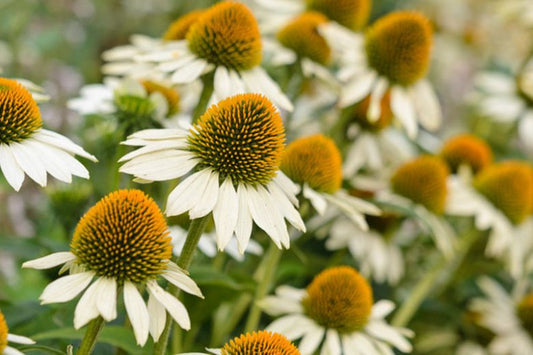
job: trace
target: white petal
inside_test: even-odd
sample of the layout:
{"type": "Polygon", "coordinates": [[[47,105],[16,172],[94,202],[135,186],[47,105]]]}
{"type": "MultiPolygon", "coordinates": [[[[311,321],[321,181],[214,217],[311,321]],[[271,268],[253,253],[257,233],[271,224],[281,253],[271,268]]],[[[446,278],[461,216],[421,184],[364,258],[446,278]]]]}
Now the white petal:
{"type": "Polygon", "coordinates": [[[128,316],[134,332],[136,340],[138,345],[142,346],[146,343],[149,333],[149,316],[147,308],[142,297],[134,284],[128,281],[126,281],[124,285],[124,302],[128,316]]]}
{"type": "Polygon", "coordinates": [[[379,339],[383,340],[391,344],[399,350],[403,352],[408,353],[412,351],[412,346],[399,332],[399,331],[381,321],[371,321],[365,328],[366,331],[371,334],[375,337],[379,339]]]}
{"type": "Polygon", "coordinates": [[[306,231],[305,225],[301,217],[299,212],[295,209],[290,200],[281,189],[278,184],[272,181],[267,186],[272,198],[272,201],[279,207],[281,215],[287,219],[290,223],[298,229],[304,232],[306,231]]]}
{"type": "Polygon", "coordinates": [[[150,294],[147,309],[150,316],[150,324],[149,331],[151,335],[155,342],[157,342],[164,329],[166,321],[166,311],[163,305],[156,300],[154,296],[150,294]]]}
{"type": "Polygon", "coordinates": [[[242,254],[244,254],[250,238],[252,230],[253,225],[252,224],[253,219],[248,206],[248,195],[246,187],[242,184],[239,184],[237,190],[238,204],[238,214],[237,223],[235,229],[235,233],[237,238],[239,251],[242,254]]]}
{"type": "Polygon", "coordinates": [[[16,349],[9,346],[6,346],[3,351],[3,354],[1,355],[23,355],[25,354],[16,349]]]}
{"type": "Polygon", "coordinates": [[[140,178],[152,181],[166,181],[181,177],[189,172],[198,164],[198,160],[194,158],[192,154],[188,154],[178,150],[167,150],[165,151],[159,151],[142,155],[129,161],[120,168],[119,171],[125,173],[133,175],[140,178]]]}
{"type": "Polygon", "coordinates": [[[346,107],[351,105],[360,101],[370,94],[372,86],[376,79],[376,73],[373,71],[368,71],[359,76],[354,78],[347,84],[343,87],[341,93],[340,97],[339,102],[340,107],[346,107]]]}
{"type": "Polygon", "coordinates": [[[377,81],[376,81],[371,93],[370,101],[368,110],[367,115],[369,122],[376,122],[379,118],[381,114],[381,103],[383,96],[384,96],[389,85],[386,79],[382,77],[378,77],[377,81]]]}
{"type": "Polygon", "coordinates": [[[213,210],[213,216],[216,232],[217,245],[219,250],[224,250],[224,249],[230,240],[236,227],[239,211],[239,202],[238,197],[233,185],[232,181],[228,176],[222,184],[219,190],[218,200],[213,210]]]}
{"type": "Polygon", "coordinates": [[[182,84],[190,83],[200,77],[208,65],[206,61],[202,59],[197,59],[192,62],[178,69],[172,74],[171,78],[172,82],[182,84]]]}
{"type": "Polygon", "coordinates": [[[41,304],[56,303],[66,302],[71,300],[84,290],[91,281],[95,274],[94,272],[83,272],[62,277],[54,281],[47,286],[39,298],[41,300],[41,304]]]}
{"type": "Polygon", "coordinates": [[[203,298],[202,292],[194,281],[194,280],[178,269],[167,269],[162,275],[164,278],[182,290],[190,294],[198,296],[203,298]]]}
{"type": "Polygon", "coordinates": [[[79,329],[85,325],[90,321],[95,318],[99,316],[99,312],[96,305],[97,300],[97,296],[98,286],[95,281],[95,283],[91,284],[88,288],[83,294],[75,308],[74,317],[74,325],[75,329],[79,329]]]}
{"type": "Polygon", "coordinates": [[[315,208],[319,215],[324,215],[326,211],[327,207],[327,202],[325,198],[319,193],[315,191],[309,187],[305,184],[303,190],[303,196],[307,198],[311,203],[314,208],[315,208]]]}
{"type": "Polygon", "coordinates": [[[52,145],[60,149],[70,153],[75,154],[88,159],[94,162],[98,161],[95,156],[92,155],[87,152],[81,147],[76,144],[68,138],[59,134],[55,132],[44,129],[41,129],[33,135],[32,138],[41,142],[52,145]]]}
{"type": "Polygon", "coordinates": [[[402,124],[405,129],[407,134],[411,139],[415,138],[418,132],[418,129],[415,111],[411,100],[406,92],[402,87],[396,85],[391,88],[391,110],[394,115],[402,124]]]}
{"type": "Polygon", "coordinates": [[[190,330],[190,321],[187,310],[184,306],[179,300],[169,293],[163,290],[154,280],[147,281],[147,286],[150,293],[152,295],[162,304],[172,317],[180,326],[182,328],[186,330],[190,330]]]}
{"type": "Polygon", "coordinates": [[[24,172],[17,162],[11,150],[10,146],[6,145],[2,143],[0,146],[0,168],[4,176],[9,184],[18,192],[24,180],[24,172]]]}
{"type": "Polygon", "coordinates": [[[416,109],[419,122],[425,128],[430,131],[434,131],[438,129],[442,120],[442,114],[440,105],[437,96],[432,87],[426,80],[421,80],[414,85],[411,91],[411,95],[416,109]]]}
{"type": "Polygon", "coordinates": [[[293,106],[289,99],[283,93],[276,82],[274,82],[262,68],[256,66],[256,68],[246,71],[241,72],[241,76],[247,87],[249,92],[255,92],[262,93],[280,107],[288,111],[293,111],[293,106]]]}
{"type": "Polygon", "coordinates": [[[316,326],[306,333],[301,340],[298,347],[302,355],[309,355],[314,353],[317,348],[318,348],[324,337],[325,329],[321,327],[316,326]]]}
{"type": "Polygon", "coordinates": [[[23,268],[43,269],[47,269],[52,268],[65,263],[76,259],[76,257],[73,253],[69,252],[58,252],[40,258],[25,262],[22,265],[23,268]]]}
{"type": "Polygon", "coordinates": [[[96,294],[97,299],[96,302],[96,306],[103,319],[109,322],[117,317],[117,311],[116,307],[117,297],[117,284],[115,278],[100,277],[94,284],[98,284],[96,294]]]}
{"type": "Polygon", "coordinates": [[[10,144],[11,150],[18,164],[30,178],[40,185],[45,187],[47,181],[46,170],[41,161],[38,157],[38,152],[33,151],[26,146],[23,141],[23,143],[14,143],[10,144]]]}
{"type": "Polygon", "coordinates": [[[341,344],[340,340],[339,335],[336,330],[332,329],[328,329],[326,333],[326,339],[324,344],[322,348],[321,354],[326,355],[341,355],[341,344]]]}
{"type": "Polygon", "coordinates": [[[219,174],[213,171],[209,174],[209,178],[204,191],[201,192],[201,196],[199,199],[197,204],[192,206],[189,212],[190,219],[195,219],[203,217],[209,213],[213,210],[216,204],[218,196],[219,190],[219,174]]]}
{"type": "Polygon", "coordinates": [[[35,341],[27,337],[22,336],[13,334],[7,334],[7,341],[10,342],[20,344],[35,344],[35,341]]]}
{"type": "Polygon", "coordinates": [[[381,300],[377,302],[372,306],[371,314],[371,318],[380,319],[384,318],[385,317],[391,312],[394,310],[395,306],[393,302],[389,300],[381,300]]]}
{"type": "Polygon", "coordinates": [[[189,210],[201,202],[202,193],[205,191],[206,187],[210,180],[212,174],[210,170],[204,169],[193,174],[178,184],[178,185],[169,195],[167,200],[166,215],[169,216],[179,215],[189,210]]]}

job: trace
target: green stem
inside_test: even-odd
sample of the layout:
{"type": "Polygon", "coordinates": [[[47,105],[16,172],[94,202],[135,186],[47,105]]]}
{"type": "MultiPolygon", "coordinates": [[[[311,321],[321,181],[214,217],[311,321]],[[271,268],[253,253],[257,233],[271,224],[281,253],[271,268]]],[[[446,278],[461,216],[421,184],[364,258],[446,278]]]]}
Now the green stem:
{"type": "Polygon", "coordinates": [[[442,255],[439,260],[430,271],[426,273],[422,279],[417,283],[409,296],[396,313],[391,322],[392,326],[403,327],[407,325],[417,311],[424,300],[425,300],[432,290],[434,290],[439,282],[443,284],[450,278],[462,262],[472,246],[482,233],[472,228],[459,239],[456,255],[452,259],[448,260],[442,255]]]}
{"type": "Polygon", "coordinates": [[[202,77],[202,82],[203,86],[199,101],[193,113],[192,118],[192,124],[196,123],[201,115],[205,112],[210,99],[213,93],[214,89],[214,73],[208,73],[202,77]]]}
{"type": "Polygon", "coordinates": [[[272,242],[258,269],[256,272],[255,278],[258,283],[251,308],[245,325],[245,332],[249,332],[257,330],[261,314],[261,309],[258,305],[257,302],[265,297],[272,283],[280,259],[283,251],[274,244],[272,242]]]}
{"type": "MultiPolygon", "coordinates": [[[[186,240],[181,253],[177,261],[177,265],[186,271],[191,263],[199,241],[207,223],[209,215],[206,216],[192,220],[188,232],[186,240]]],[[[165,327],[160,337],[159,341],[155,343],[153,353],[155,355],[164,355],[167,347],[169,336],[173,323],[173,319],[167,315],[165,327]]],[[[169,292],[176,297],[179,295],[179,289],[173,285],[169,285],[169,292]]],[[[173,349],[173,353],[178,353],[179,349],[173,349]]],[[[179,342],[173,342],[173,344],[179,344],[179,342]]]]}
{"type": "Polygon", "coordinates": [[[75,355],[87,355],[91,354],[96,343],[96,340],[100,332],[104,326],[104,319],[100,316],[91,321],[88,326],[85,334],[82,340],[79,348],[75,355]]]}

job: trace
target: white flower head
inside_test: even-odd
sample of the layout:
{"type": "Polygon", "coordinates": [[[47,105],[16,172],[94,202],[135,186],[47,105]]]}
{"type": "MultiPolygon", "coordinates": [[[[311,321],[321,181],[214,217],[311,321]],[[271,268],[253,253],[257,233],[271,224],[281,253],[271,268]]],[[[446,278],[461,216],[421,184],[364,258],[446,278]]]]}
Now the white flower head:
{"type": "Polygon", "coordinates": [[[395,171],[390,180],[390,187],[377,192],[376,199],[403,213],[409,218],[414,217],[414,221],[424,230],[428,231],[434,240],[437,247],[446,257],[451,257],[454,252],[454,244],[455,234],[452,227],[442,217],[449,195],[450,187],[447,180],[449,170],[446,164],[440,157],[425,155],[411,160],[402,165],[395,171]]]}
{"type": "Polygon", "coordinates": [[[207,349],[210,353],[181,353],[178,355],[208,355],[212,354],[221,355],[258,354],[267,355],[275,355],[279,354],[288,355],[300,355],[298,348],[287,339],[284,335],[275,332],[262,330],[246,333],[236,337],[230,340],[220,348],[216,349],[207,349]]]}
{"type": "Polygon", "coordinates": [[[0,310],[0,355],[23,355],[24,353],[12,347],[8,346],[8,343],[26,344],[26,345],[36,343],[33,340],[23,336],[8,333],[8,328],[7,323],[4,316],[0,310]]]}
{"type": "Polygon", "coordinates": [[[342,182],[342,160],[340,152],[332,139],[321,134],[317,134],[300,138],[290,143],[286,148],[283,155],[280,168],[291,180],[302,185],[303,197],[308,199],[319,215],[324,215],[329,204],[341,211],[362,229],[368,229],[365,219],[363,214],[379,215],[380,211],[376,206],[364,200],[350,195],[341,188],[342,182]]]}
{"type": "Polygon", "coordinates": [[[489,256],[502,258],[506,260],[513,276],[520,277],[525,265],[519,265],[518,262],[527,259],[525,254],[529,249],[526,236],[532,227],[529,222],[533,200],[533,173],[528,163],[517,161],[505,161],[490,165],[481,171],[469,182],[456,176],[449,179],[450,192],[446,207],[446,213],[452,215],[473,216],[475,220],[475,225],[478,230],[490,230],[486,251],[489,256]]]}
{"type": "Polygon", "coordinates": [[[293,110],[293,105],[283,93],[277,84],[260,65],[262,57],[262,44],[257,21],[248,7],[241,2],[223,1],[200,13],[192,23],[185,30],[185,39],[174,41],[161,42],[147,54],[134,55],[132,64],[131,59],[124,62],[124,51],[107,53],[104,57],[108,60],[119,59],[119,64],[110,63],[103,68],[104,72],[111,75],[131,75],[136,72],[139,65],[148,66],[150,72],[162,73],[169,78],[171,82],[178,84],[191,84],[205,74],[214,72],[212,83],[214,90],[210,102],[216,102],[233,95],[245,92],[261,92],[281,108],[289,111],[293,110]]]}
{"type": "Polygon", "coordinates": [[[167,312],[184,329],[190,329],[190,321],[187,310],[179,300],[158,285],[157,278],[162,277],[170,283],[188,293],[203,297],[196,283],[180,268],[169,260],[172,255],[172,245],[165,219],[155,202],[140,190],[119,190],[106,196],[95,205],[83,216],[75,230],[70,251],[56,253],[24,263],[23,267],[38,269],[45,269],[64,264],[61,271],[69,271],[69,275],[61,277],[48,285],[40,296],[41,304],[68,302],[83,292],[76,307],[74,317],[74,326],[77,330],[99,315],[106,321],[111,321],[117,317],[117,292],[123,290],[124,304],[138,344],[144,346],[150,333],[157,342],[165,326],[167,312]],[[147,305],[142,295],[144,289],[148,290],[149,298],[147,305]]]}
{"type": "Polygon", "coordinates": [[[47,173],[59,180],[70,183],[73,175],[89,179],[89,173],[85,167],[72,156],[76,154],[96,162],[97,159],[67,138],[57,133],[42,128],[42,121],[39,108],[30,91],[17,81],[0,77],[0,168],[8,183],[17,191],[21,188],[26,174],[41,186],[47,186],[47,173]]]}
{"type": "Polygon", "coordinates": [[[253,221],[268,234],[278,247],[289,247],[290,240],[284,218],[301,231],[306,229],[295,206],[297,202],[295,195],[299,188],[279,170],[284,138],[284,129],[279,113],[269,100],[259,94],[240,94],[226,99],[210,107],[189,131],[175,129],[140,131],[130,136],[123,144],[142,147],[120,158],[120,162],[126,162],[119,171],[134,175],[138,181],[163,181],[183,177],[193,171],[168,196],[166,211],[167,216],[179,215],[188,211],[191,220],[213,213],[218,249],[223,250],[235,233],[240,252],[244,253],[251,235],[253,221]]]}
{"type": "Polygon", "coordinates": [[[338,74],[339,79],[345,83],[339,101],[340,107],[347,107],[369,97],[367,116],[370,123],[379,120],[382,108],[382,101],[385,95],[390,95],[390,110],[412,140],[418,134],[418,124],[429,130],[437,130],[441,121],[441,112],[440,105],[431,85],[424,78],[429,64],[432,42],[432,31],[428,19],[420,13],[407,11],[397,11],[382,17],[368,28],[364,36],[350,31],[343,27],[330,23],[320,26],[320,31],[340,56],[341,68],[338,74]]]}
{"type": "Polygon", "coordinates": [[[479,324],[492,332],[494,337],[488,346],[488,354],[499,354],[522,355],[533,353],[533,336],[531,332],[533,321],[531,316],[533,313],[533,293],[525,294],[519,290],[512,296],[499,284],[495,281],[487,277],[483,277],[478,280],[478,285],[485,297],[472,300],[468,308],[478,315],[479,324]]]}
{"type": "Polygon", "coordinates": [[[368,355],[390,353],[394,347],[405,353],[412,351],[412,346],[406,338],[414,335],[409,329],[392,327],[383,319],[395,308],[392,302],[384,300],[373,303],[372,289],[366,280],[353,268],[344,266],[327,269],[319,274],[305,290],[297,289],[287,286],[278,286],[275,296],[269,296],[259,302],[261,306],[269,315],[280,317],[267,327],[266,329],[284,334],[290,340],[300,339],[298,347],[302,355],[311,355],[319,348],[321,354],[349,354],[356,348],[362,354],[368,355]]]}

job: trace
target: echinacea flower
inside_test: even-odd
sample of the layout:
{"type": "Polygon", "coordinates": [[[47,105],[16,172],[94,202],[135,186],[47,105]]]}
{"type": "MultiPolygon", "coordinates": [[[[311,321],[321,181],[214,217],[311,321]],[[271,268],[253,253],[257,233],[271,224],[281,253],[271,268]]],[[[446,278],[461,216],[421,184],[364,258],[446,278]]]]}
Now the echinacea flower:
{"type": "Polygon", "coordinates": [[[381,212],[376,206],[364,200],[351,196],[341,188],[342,180],[342,160],[340,152],[332,139],[320,134],[316,134],[311,136],[300,138],[290,143],[286,148],[282,157],[280,168],[292,181],[302,185],[302,195],[309,200],[317,212],[321,215],[325,213],[329,203],[338,208],[363,230],[368,228],[363,215],[364,213],[377,215],[381,212]]]}
{"type": "Polygon", "coordinates": [[[306,11],[318,12],[327,17],[330,21],[334,21],[343,26],[354,31],[362,30],[367,23],[370,13],[372,5],[372,0],[279,0],[275,1],[263,0],[254,0],[258,5],[257,11],[261,29],[266,33],[271,32],[274,28],[279,29],[279,25],[284,23],[306,11]]]}
{"type": "Polygon", "coordinates": [[[77,330],[100,315],[105,321],[111,321],[117,317],[117,293],[122,290],[126,310],[138,344],[144,346],[150,333],[156,342],[163,331],[167,317],[166,312],[184,329],[190,329],[190,320],[186,309],[180,301],[157,284],[157,279],[161,277],[187,293],[203,297],[201,292],[193,280],[180,268],[170,260],[172,253],[172,244],[165,218],[156,203],[148,196],[140,190],[119,190],[104,197],[83,216],[75,229],[70,251],[56,253],[24,263],[23,267],[38,269],[47,269],[63,264],[61,271],[69,271],[69,275],[61,277],[48,285],[40,296],[41,304],[68,302],[83,292],[74,312],[74,326],[77,330]],[[148,290],[149,298],[147,306],[141,294],[144,289],[148,290]]]}
{"type": "Polygon", "coordinates": [[[210,102],[215,102],[236,94],[246,92],[253,92],[262,93],[280,107],[289,111],[293,110],[293,105],[283,93],[276,82],[272,79],[260,65],[262,57],[262,43],[256,19],[248,7],[242,3],[230,1],[223,1],[204,11],[189,27],[186,34],[186,39],[161,44],[161,47],[146,55],[133,58],[141,61],[152,62],[155,71],[168,76],[172,82],[179,84],[190,84],[206,74],[214,72],[213,80],[214,91],[210,102]]]}
{"type": "Polygon", "coordinates": [[[440,154],[442,158],[448,165],[452,173],[456,173],[464,166],[471,170],[471,173],[475,174],[491,164],[493,157],[492,151],[489,145],[483,140],[471,134],[461,134],[452,137],[445,141],[441,149],[440,154]]]}
{"type": "Polygon", "coordinates": [[[395,118],[404,128],[410,138],[415,138],[418,132],[418,123],[428,130],[436,130],[440,124],[441,114],[439,102],[429,82],[424,78],[429,66],[433,35],[429,20],[421,13],[409,11],[397,11],[386,15],[378,20],[367,29],[364,35],[354,33],[332,23],[321,26],[320,31],[326,38],[335,51],[341,54],[339,79],[345,83],[339,101],[340,107],[347,107],[362,100],[369,95],[368,117],[371,122],[378,120],[380,116],[382,97],[390,91],[390,108],[395,118]]]}
{"type": "Polygon", "coordinates": [[[494,354],[525,355],[533,353],[533,293],[525,294],[522,291],[512,296],[499,284],[495,281],[487,277],[481,277],[477,283],[485,297],[472,300],[469,306],[470,309],[478,314],[479,324],[493,333],[494,337],[488,346],[488,354],[494,354]]]}
{"type": "Polygon", "coordinates": [[[289,340],[301,339],[297,347],[303,355],[313,354],[317,349],[321,349],[321,354],[351,354],[355,349],[357,354],[368,355],[390,353],[396,348],[405,353],[411,352],[412,346],[406,338],[414,335],[409,329],[392,327],[384,319],[395,307],[391,301],[383,300],[373,303],[372,289],[366,280],[354,268],[344,266],[327,269],[317,275],[305,290],[286,286],[277,287],[276,296],[269,296],[259,302],[261,306],[271,316],[281,316],[270,324],[266,329],[284,334],[289,340]]]}
{"type": "Polygon", "coordinates": [[[318,26],[324,23],[328,22],[328,18],[322,14],[317,12],[305,12],[285,24],[277,31],[275,40],[267,37],[263,40],[266,54],[269,63],[274,66],[291,65],[295,63],[299,63],[303,75],[307,77],[315,76],[322,80],[330,86],[335,87],[337,83],[334,77],[329,71],[327,67],[331,59],[331,48],[325,39],[318,31],[318,26]]]}
{"type": "Polygon", "coordinates": [[[73,175],[89,179],[89,173],[85,167],[72,156],[76,154],[96,162],[97,159],[67,138],[57,133],[42,128],[43,124],[39,108],[31,93],[21,84],[15,80],[0,78],[0,167],[4,176],[9,184],[17,191],[21,188],[26,173],[33,180],[43,187],[47,184],[47,172],[58,180],[70,183],[73,175]]]}
{"type": "Polygon", "coordinates": [[[279,170],[285,135],[281,117],[273,104],[261,94],[241,94],[226,99],[210,107],[193,126],[189,132],[180,129],[144,130],[131,135],[123,144],[142,147],[120,158],[120,162],[126,162],[119,171],[133,175],[142,181],[163,181],[183,177],[193,171],[169,194],[165,213],[169,216],[179,215],[188,211],[191,219],[203,217],[212,212],[216,231],[218,249],[223,250],[233,235],[236,235],[240,252],[244,253],[252,232],[252,220],[265,231],[278,247],[289,247],[290,240],[284,218],[301,231],[306,228],[298,212],[294,207],[297,203],[296,194],[299,188],[279,170]]]}
{"type": "Polygon", "coordinates": [[[347,248],[350,253],[358,263],[361,274],[379,283],[387,282],[392,285],[397,284],[403,276],[405,271],[405,263],[404,259],[397,236],[399,230],[401,218],[395,214],[386,212],[379,216],[365,216],[369,225],[369,230],[364,230],[355,225],[349,219],[340,217],[331,224],[330,230],[326,240],[325,245],[328,250],[337,250],[347,248]]]}
{"type": "Polygon", "coordinates": [[[9,342],[13,343],[22,344],[34,344],[35,342],[33,340],[23,336],[8,333],[8,328],[7,323],[4,316],[0,310],[0,355],[23,355],[24,353],[12,347],[8,346],[9,342]]]}
{"type": "Polygon", "coordinates": [[[351,143],[347,151],[343,171],[346,176],[351,177],[360,170],[368,170],[372,172],[390,170],[416,156],[414,147],[402,133],[391,125],[393,121],[393,114],[390,107],[390,93],[386,92],[383,96],[380,103],[381,107],[377,120],[370,120],[367,114],[370,103],[370,95],[354,105],[345,108],[340,128],[346,133],[346,137],[351,143]]]}
{"type": "Polygon", "coordinates": [[[480,230],[490,229],[486,252],[490,256],[502,257],[512,246],[514,241],[513,235],[519,231],[518,227],[524,222],[531,213],[531,207],[533,203],[533,172],[531,166],[523,162],[517,161],[505,161],[488,166],[476,175],[472,181],[467,181],[457,178],[450,178],[451,191],[446,208],[446,213],[451,215],[470,216],[475,217],[475,226],[480,230]]]}
{"type": "Polygon", "coordinates": [[[424,155],[404,163],[395,171],[390,180],[390,188],[377,192],[376,199],[391,206],[398,207],[409,215],[414,216],[416,222],[421,228],[429,231],[434,240],[437,247],[445,256],[450,257],[454,249],[454,231],[442,217],[449,194],[448,178],[449,170],[445,162],[438,157],[424,155]]]}
{"type": "Polygon", "coordinates": [[[210,353],[182,353],[179,355],[207,355],[211,354],[222,355],[256,355],[260,354],[265,355],[300,355],[299,349],[284,336],[278,333],[267,331],[253,331],[255,332],[243,334],[230,340],[219,349],[207,349],[210,353]]]}
{"type": "Polygon", "coordinates": [[[511,74],[494,71],[485,71],[480,73],[475,77],[474,84],[475,91],[470,98],[471,103],[476,107],[481,115],[496,122],[517,124],[517,130],[520,140],[529,150],[533,150],[533,145],[530,138],[533,131],[533,60],[529,60],[521,69],[517,74],[511,74]]]}

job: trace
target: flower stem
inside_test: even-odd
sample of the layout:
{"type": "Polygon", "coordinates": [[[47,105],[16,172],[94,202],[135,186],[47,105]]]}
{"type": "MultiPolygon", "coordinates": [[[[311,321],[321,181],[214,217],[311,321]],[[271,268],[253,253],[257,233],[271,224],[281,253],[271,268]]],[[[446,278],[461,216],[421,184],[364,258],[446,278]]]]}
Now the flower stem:
{"type": "MultiPolygon", "coordinates": [[[[186,240],[181,253],[177,261],[177,265],[186,271],[191,263],[199,241],[207,223],[209,215],[206,216],[192,220],[188,232],[186,240]]],[[[155,343],[153,353],[155,355],[164,355],[167,347],[169,335],[173,324],[173,319],[167,315],[165,327],[160,337],[158,342],[155,343]]],[[[179,289],[173,285],[169,285],[169,292],[176,297],[179,295],[179,289]]],[[[173,353],[178,353],[180,349],[173,349],[173,353]]],[[[181,342],[175,342],[172,344],[178,344],[181,342]]]]}
{"type": "Polygon", "coordinates": [[[251,308],[245,325],[245,333],[248,332],[255,331],[258,326],[261,314],[261,310],[257,303],[257,302],[265,297],[271,285],[274,278],[275,272],[283,251],[277,247],[274,243],[271,243],[267,252],[254,276],[258,283],[251,308]]]}
{"type": "Polygon", "coordinates": [[[91,321],[88,325],[86,332],[82,340],[79,348],[75,355],[87,355],[91,354],[96,343],[96,340],[100,332],[104,326],[104,319],[99,316],[91,321]]]}
{"type": "Polygon", "coordinates": [[[203,86],[199,101],[193,113],[192,118],[192,124],[196,123],[201,115],[205,112],[210,99],[213,93],[214,89],[214,83],[213,85],[214,77],[214,73],[208,73],[202,77],[202,82],[203,86]]]}
{"type": "Polygon", "coordinates": [[[407,299],[401,306],[390,323],[394,326],[401,327],[406,326],[419,308],[422,303],[439,282],[443,284],[452,276],[454,272],[460,265],[469,251],[471,247],[483,233],[473,228],[466,233],[459,239],[455,256],[448,260],[445,256],[441,256],[439,260],[430,271],[426,273],[422,279],[420,279],[407,299]]]}

